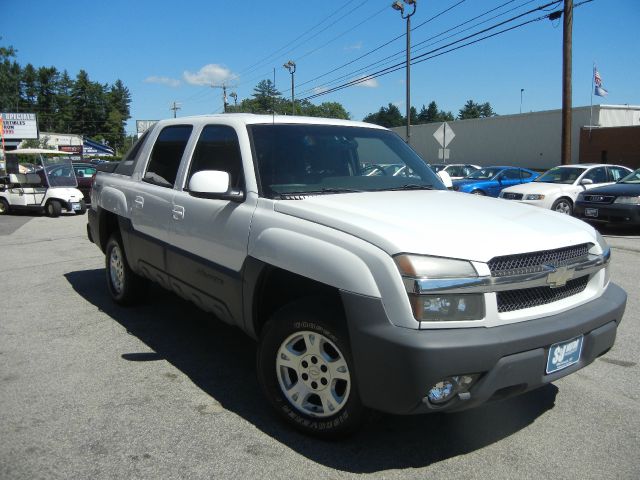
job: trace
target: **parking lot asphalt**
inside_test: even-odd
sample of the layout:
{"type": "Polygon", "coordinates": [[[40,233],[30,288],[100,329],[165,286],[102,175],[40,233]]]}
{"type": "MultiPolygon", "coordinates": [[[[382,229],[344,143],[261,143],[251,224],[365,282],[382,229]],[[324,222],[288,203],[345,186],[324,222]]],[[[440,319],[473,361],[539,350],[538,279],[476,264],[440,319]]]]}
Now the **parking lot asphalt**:
{"type": "Polygon", "coordinates": [[[113,305],[107,295],[104,279],[104,256],[85,236],[86,217],[66,216],[59,218],[0,216],[0,270],[3,274],[0,301],[0,479],[135,479],[266,478],[270,479],[409,478],[526,478],[637,479],[640,468],[640,297],[639,293],[640,237],[635,232],[603,231],[613,248],[611,277],[629,293],[627,310],[614,348],[587,368],[543,388],[512,399],[457,414],[404,417],[375,414],[359,434],[337,443],[318,441],[289,430],[274,417],[260,394],[255,376],[255,343],[238,330],[216,321],[184,301],[153,287],[145,303],[130,310],[113,305]]]}

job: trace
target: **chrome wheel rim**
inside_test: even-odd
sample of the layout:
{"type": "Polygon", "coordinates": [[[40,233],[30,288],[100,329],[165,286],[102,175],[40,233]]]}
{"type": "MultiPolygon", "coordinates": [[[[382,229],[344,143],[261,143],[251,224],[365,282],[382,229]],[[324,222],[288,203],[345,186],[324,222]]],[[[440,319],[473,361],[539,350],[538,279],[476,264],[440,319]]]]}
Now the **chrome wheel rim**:
{"type": "Polygon", "coordinates": [[[309,416],[322,418],[332,416],[342,410],[348,401],[351,383],[350,373],[345,357],[335,344],[328,338],[316,332],[306,331],[300,331],[291,335],[284,340],[277,352],[276,365],[277,378],[282,392],[288,401],[296,410],[309,416]]]}
{"type": "Polygon", "coordinates": [[[0,201],[0,214],[6,213],[7,207],[5,203],[6,202],[0,201]]]}
{"type": "Polygon", "coordinates": [[[124,283],[124,268],[122,256],[119,246],[115,245],[111,250],[109,260],[109,272],[111,283],[116,293],[120,294],[122,291],[124,283]]]}
{"type": "Polygon", "coordinates": [[[556,205],[555,211],[565,214],[570,214],[570,210],[571,210],[570,206],[568,202],[562,201],[556,205]]]}

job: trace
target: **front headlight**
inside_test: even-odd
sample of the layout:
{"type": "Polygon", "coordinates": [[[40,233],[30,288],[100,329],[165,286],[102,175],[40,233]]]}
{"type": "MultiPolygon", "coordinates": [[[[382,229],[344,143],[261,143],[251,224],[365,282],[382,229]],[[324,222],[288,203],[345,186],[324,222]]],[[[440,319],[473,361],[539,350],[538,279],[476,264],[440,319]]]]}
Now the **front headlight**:
{"type": "Polygon", "coordinates": [[[614,203],[622,204],[635,205],[640,205],[640,196],[620,196],[615,199],[614,203]]]}
{"type": "Polygon", "coordinates": [[[422,292],[422,287],[416,289],[416,285],[441,285],[440,281],[447,283],[448,279],[455,283],[473,279],[478,277],[476,270],[469,261],[454,259],[416,255],[400,255],[393,258],[404,280],[415,319],[419,321],[448,321],[481,320],[485,316],[484,294],[451,294],[428,293],[430,287],[425,286],[426,290],[422,292]]]}
{"type": "Polygon", "coordinates": [[[539,194],[527,194],[524,199],[527,200],[541,200],[545,198],[545,195],[539,194]]]}

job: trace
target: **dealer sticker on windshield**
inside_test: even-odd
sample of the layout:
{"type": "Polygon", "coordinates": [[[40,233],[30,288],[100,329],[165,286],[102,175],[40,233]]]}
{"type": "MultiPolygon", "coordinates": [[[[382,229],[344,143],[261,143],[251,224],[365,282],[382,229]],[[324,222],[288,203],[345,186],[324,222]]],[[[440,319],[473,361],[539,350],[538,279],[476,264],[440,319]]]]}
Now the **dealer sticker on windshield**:
{"type": "Polygon", "coordinates": [[[578,362],[580,358],[583,341],[583,336],[579,336],[579,337],[566,341],[554,344],[550,347],[548,357],[546,371],[547,374],[553,373],[560,370],[568,367],[578,362]]]}

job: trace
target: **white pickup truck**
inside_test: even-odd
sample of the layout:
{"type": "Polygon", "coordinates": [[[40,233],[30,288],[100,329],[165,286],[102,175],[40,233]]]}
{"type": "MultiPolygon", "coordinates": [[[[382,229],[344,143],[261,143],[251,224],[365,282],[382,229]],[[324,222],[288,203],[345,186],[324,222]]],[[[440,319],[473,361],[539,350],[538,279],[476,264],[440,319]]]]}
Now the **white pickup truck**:
{"type": "Polygon", "coordinates": [[[88,237],[106,253],[106,283],[113,300],[123,305],[138,300],[146,280],[154,281],[258,339],[257,374],[263,393],[283,419],[305,432],[327,437],[348,433],[360,425],[368,408],[398,414],[460,410],[534,389],[581,369],[611,348],[626,305],[626,293],[608,280],[609,246],[591,226],[562,214],[516,203],[449,192],[428,166],[399,136],[385,129],[365,123],[313,118],[229,114],[163,120],[146,132],[112,173],[98,172],[92,192],[88,237]]]}

